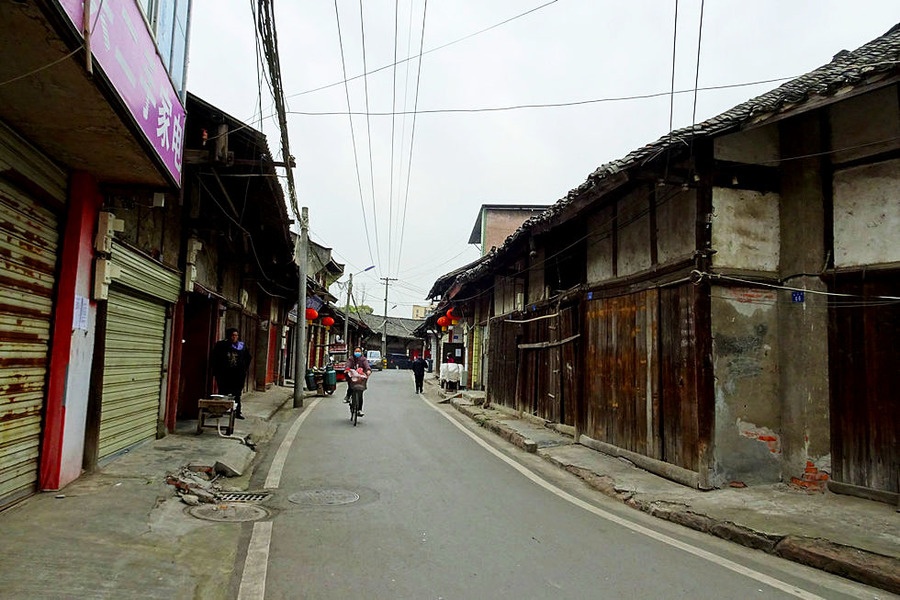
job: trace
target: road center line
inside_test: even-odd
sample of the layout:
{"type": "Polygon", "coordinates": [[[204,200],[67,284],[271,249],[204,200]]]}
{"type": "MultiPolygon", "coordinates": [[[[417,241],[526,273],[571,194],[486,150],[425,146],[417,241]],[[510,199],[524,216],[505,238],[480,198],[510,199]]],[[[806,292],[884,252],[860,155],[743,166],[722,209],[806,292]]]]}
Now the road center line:
{"type": "Polygon", "coordinates": [[[265,588],[269,551],[273,523],[270,521],[254,523],[253,530],[245,562],[237,600],[263,600],[265,595],[265,588]]]}
{"type": "MultiPolygon", "coordinates": [[[[254,523],[251,537],[242,573],[238,596],[238,600],[264,600],[267,571],[273,525],[272,521],[254,523]]],[[[292,445],[299,431],[301,425],[321,400],[320,398],[312,402],[309,407],[300,414],[292,425],[278,449],[269,470],[264,487],[268,489],[278,489],[285,464],[292,445]]]]}
{"type": "Polygon", "coordinates": [[[318,398],[311,403],[308,408],[301,413],[297,418],[286,435],[278,449],[271,465],[264,485],[265,489],[276,489],[280,486],[280,481],[285,464],[292,445],[298,433],[300,427],[308,416],[315,408],[322,398],[318,398]]]}
{"type": "Polygon", "coordinates": [[[432,408],[483,448],[518,471],[533,482],[561,498],[591,513],[658,541],[674,547],[794,596],[807,600],[824,600],[822,597],[740,564],[633,522],[590,504],[547,482],[525,467],[507,456],[470,431],[448,414],[422,396],[422,401],[432,408]]]}

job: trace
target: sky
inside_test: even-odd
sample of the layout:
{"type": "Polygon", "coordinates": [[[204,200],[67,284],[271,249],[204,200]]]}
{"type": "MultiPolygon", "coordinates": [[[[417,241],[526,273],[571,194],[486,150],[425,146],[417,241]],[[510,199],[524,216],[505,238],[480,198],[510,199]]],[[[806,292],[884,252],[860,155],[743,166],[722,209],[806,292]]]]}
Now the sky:
{"type": "MultiPolygon", "coordinates": [[[[354,279],[354,300],[384,312],[384,277],[397,278],[389,287],[388,314],[410,318],[413,304],[422,304],[436,278],[479,257],[481,249],[467,243],[482,204],[552,204],[582,183],[596,168],[662,136],[670,130],[704,120],[779,85],[774,82],[717,90],[701,89],[799,76],[829,62],[841,49],[853,50],[900,23],[900,1],[887,0],[433,0],[280,0],[274,3],[281,69],[288,109],[288,128],[300,206],[309,207],[310,239],[334,250],[334,257],[354,279]],[[574,106],[470,112],[474,109],[570,103],[606,99],[574,106]],[[652,99],[608,100],[664,92],[652,99]],[[674,62],[675,95],[670,106],[674,62]]],[[[281,144],[268,86],[260,91],[251,0],[193,0],[187,90],[266,133],[273,153],[281,144]]],[[[345,300],[340,285],[330,290],[345,300]]]]}

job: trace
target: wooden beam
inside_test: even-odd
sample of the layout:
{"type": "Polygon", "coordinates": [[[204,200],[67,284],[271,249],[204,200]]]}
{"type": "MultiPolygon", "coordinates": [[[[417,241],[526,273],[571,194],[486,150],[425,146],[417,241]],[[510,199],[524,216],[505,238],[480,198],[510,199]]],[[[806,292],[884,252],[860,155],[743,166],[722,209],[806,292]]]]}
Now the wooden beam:
{"type": "Polygon", "coordinates": [[[542,342],[518,344],[518,348],[523,350],[532,349],[542,349],[560,346],[575,340],[580,337],[580,333],[579,333],[559,341],[553,342],[542,342]]]}

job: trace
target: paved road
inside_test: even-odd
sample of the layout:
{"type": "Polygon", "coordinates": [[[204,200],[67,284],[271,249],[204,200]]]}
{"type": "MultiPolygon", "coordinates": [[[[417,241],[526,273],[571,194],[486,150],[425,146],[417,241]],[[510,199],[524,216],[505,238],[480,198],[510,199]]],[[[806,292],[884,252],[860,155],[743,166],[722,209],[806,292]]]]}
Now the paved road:
{"type": "MultiPolygon", "coordinates": [[[[248,533],[236,568],[242,572],[242,597],[250,599],[265,586],[265,598],[467,599],[476,598],[816,598],[875,597],[868,588],[653,519],[596,494],[574,479],[547,466],[544,462],[488,436],[444,406],[438,406],[415,394],[410,371],[387,371],[373,375],[359,427],[352,427],[340,394],[322,400],[306,414],[286,457],[272,508],[270,543],[265,535],[269,526],[256,524],[252,540],[248,533]],[[289,502],[290,495],[312,490],[342,490],[360,495],[360,500],[351,504],[319,506],[289,502]],[[466,431],[488,441],[477,443],[466,431]]],[[[275,443],[266,460],[273,460],[275,443]]]]}

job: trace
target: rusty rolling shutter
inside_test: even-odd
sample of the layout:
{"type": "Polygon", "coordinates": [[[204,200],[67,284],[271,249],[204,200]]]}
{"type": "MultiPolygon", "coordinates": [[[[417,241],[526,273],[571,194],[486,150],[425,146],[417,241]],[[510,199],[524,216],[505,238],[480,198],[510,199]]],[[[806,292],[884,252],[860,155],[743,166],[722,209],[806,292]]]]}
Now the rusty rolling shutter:
{"type": "Polygon", "coordinates": [[[33,492],[36,486],[52,312],[58,239],[58,226],[56,216],[15,184],[0,175],[0,507],[33,492]]]}
{"type": "Polygon", "coordinates": [[[121,275],[116,278],[116,282],[121,285],[166,302],[176,303],[180,295],[181,277],[180,273],[166,267],[117,241],[113,241],[112,262],[121,268],[121,275]]]}
{"type": "Polygon", "coordinates": [[[113,285],[109,291],[99,444],[99,456],[101,460],[138,442],[156,437],[158,413],[160,400],[166,320],[166,305],[146,297],[131,294],[128,290],[113,285]]]}

